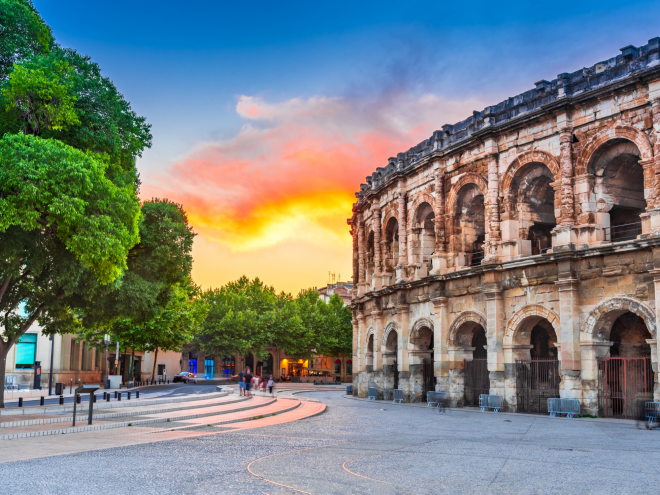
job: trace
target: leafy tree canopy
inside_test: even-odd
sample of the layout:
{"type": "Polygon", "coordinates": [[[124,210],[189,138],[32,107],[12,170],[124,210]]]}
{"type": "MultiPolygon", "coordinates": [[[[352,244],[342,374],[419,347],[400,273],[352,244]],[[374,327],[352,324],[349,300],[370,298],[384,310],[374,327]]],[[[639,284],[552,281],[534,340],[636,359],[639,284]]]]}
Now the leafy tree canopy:
{"type": "Polygon", "coordinates": [[[0,81],[5,79],[14,63],[21,63],[34,55],[48,53],[55,44],[51,29],[43,20],[34,6],[31,0],[0,0],[0,81]]]}

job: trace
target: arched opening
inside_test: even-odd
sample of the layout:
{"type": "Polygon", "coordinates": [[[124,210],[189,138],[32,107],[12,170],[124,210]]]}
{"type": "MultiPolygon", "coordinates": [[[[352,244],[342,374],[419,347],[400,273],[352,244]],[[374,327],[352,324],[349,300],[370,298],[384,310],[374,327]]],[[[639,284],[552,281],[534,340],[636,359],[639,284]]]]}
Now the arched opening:
{"type": "Polygon", "coordinates": [[[413,329],[409,341],[409,368],[411,380],[410,395],[410,402],[416,402],[425,401],[427,398],[427,392],[435,390],[435,383],[433,362],[434,336],[433,330],[425,324],[422,324],[413,329]]]}
{"type": "Polygon", "coordinates": [[[542,163],[533,162],[525,165],[518,170],[512,184],[512,193],[516,194],[517,214],[521,238],[531,242],[531,254],[536,255],[544,252],[551,247],[551,232],[556,227],[555,206],[555,193],[550,184],[555,180],[548,167],[542,163]]]}
{"type": "Polygon", "coordinates": [[[516,412],[547,413],[547,399],[560,397],[559,393],[561,378],[559,373],[560,365],[557,344],[557,335],[554,327],[546,318],[539,316],[531,316],[520,322],[513,339],[516,356],[516,412]]]}
{"type": "Polygon", "coordinates": [[[374,255],[375,251],[374,246],[374,235],[373,231],[370,231],[367,237],[366,253],[365,254],[366,282],[369,286],[371,284],[375,270],[374,255]]]}
{"type": "Polygon", "coordinates": [[[459,327],[453,340],[449,343],[452,348],[451,352],[454,360],[453,371],[450,375],[455,388],[459,388],[457,402],[462,397],[466,406],[479,406],[479,395],[489,393],[490,387],[490,382],[487,364],[487,341],[486,332],[482,324],[472,321],[466,321],[459,327]],[[461,387],[461,377],[463,382],[461,387]]]}
{"type": "MultiPolygon", "coordinates": [[[[617,311],[608,320],[614,319],[609,332],[609,340],[611,344],[608,356],[600,359],[598,363],[598,414],[606,417],[635,418],[644,410],[646,401],[653,401],[653,388],[654,374],[651,361],[651,347],[647,341],[652,339],[652,335],[647,327],[643,318],[629,311],[623,312],[617,311]]],[[[604,336],[608,329],[604,328],[599,333],[604,336]]]]}
{"type": "Polygon", "coordinates": [[[480,264],[484,257],[485,227],[485,210],[484,197],[480,188],[475,184],[466,184],[460,189],[454,215],[452,243],[453,241],[454,251],[458,253],[457,266],[475,266],[480,264]]]}
{"type": "Polygon", "coordinates": [[[370,334],[368,337],[365,356],[366,360],[366,372],[372,372],[373,370],[374,339],[374,335],[370,334]]]}
{"type": "Polygon", "coordinates": [[[272,354],[269,353],[266,359],[258,362],[258,368],[257,373],[259,376],[266,377],[273,373],[274,361],[272,354]]]}
{"type": "Polygon", "coordinates": [[[641,223],[640,214],[645,211],[646,203],[644,196],[644,174],[643,169],[639,162],[641,154],[636,144],[626,139],[614,139],[602,145],[596,152],[590,162],[589,173],[593,175],[595,179],[593,189],[595,195],[598,212],[601,217],[601,222],[606,228],[605,240],[614,242],[635,239],[641,232],[641,223]]]}
{"type": "Polygon", "coordinates": [[[414,238],[412,247],[413,263],[421,263],[426,265],[426,273],[430,272],[431,268],[431,256],[435,249],[435,222],[433,209],[429,203],[425,202],[420,204],[417,210],[413,227],[414,238]]]}
{"type": "Polygon", "coordinates": [[[398,263],[399,253],[399,237],[398,233],[399,229],[398,221],[393,217],[388,220],[386,225],[383,246],[381,250],[383,257],[383,270],[388,273],[393,274],[395,271],[395,267],[398,263]]]}
{"type": "Polygon", "coordinates": [[[392,390],[399,388],[399,377],[397,360],[398,346],[398,335],[396,330],[393,329],[388,332],[385,342],[383,357],[383,370],[384,392],[384,399],[389,400],[393,399],[393,394],[392,390]]]}

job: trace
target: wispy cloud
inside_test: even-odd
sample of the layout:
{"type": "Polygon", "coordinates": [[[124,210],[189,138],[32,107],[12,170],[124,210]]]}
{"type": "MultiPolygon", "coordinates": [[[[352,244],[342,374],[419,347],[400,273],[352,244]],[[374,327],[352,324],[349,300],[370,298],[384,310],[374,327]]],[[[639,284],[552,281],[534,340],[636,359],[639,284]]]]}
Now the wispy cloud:
{"type": "Polygon", "coordinates": [[[484,105],[474,100],[449,101],[432,94],[415,95],[399,92],[364,101],[355,101],[347,98],[319,96],[274,102],[253,96],[239,96],[235,111],[247,122],[235,137],[223,142],[207,143],[143,187],[145,196],[161,195],[183,203],[195,228],[208,240],[219,242],[235,252],[258,249],[292,240],[301,240],[314,244],[345,246],[350,244],[346,222],[359,185],[377,166],[385,166],[388,157],[405,150],[427,137],[442,124],[458,120],[484,105]]]}

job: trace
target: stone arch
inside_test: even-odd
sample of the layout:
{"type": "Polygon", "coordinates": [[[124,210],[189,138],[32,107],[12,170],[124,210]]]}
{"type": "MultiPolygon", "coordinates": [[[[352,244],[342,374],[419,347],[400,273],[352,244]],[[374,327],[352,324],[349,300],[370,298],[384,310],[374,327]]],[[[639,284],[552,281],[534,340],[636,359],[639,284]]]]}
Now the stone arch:
{"type": "Polygon", "coordinates": [[[515,336],[520,331],[522,322],[532,317],[538,317],[546,319],[552,326],[557,337],[561,335],[560,328],[560,322],[559,315],[552,310],[541,305],[529,305],[522,308],[514,314],[514,316],[510,319],[506,329],[503,341],[504,345],[515,345],[515,336]]]}
{"type": "Polygon", "coordinates": [[[459,314],[458,316],[449,327],[447,342],[449,346],[454,346],[459,347],[457,340],[457,335],[463,324],[469,322],[477,324],[481,326],[486,330],[487,328],[487,321],[484,315],[476,311],[466,311],[459,314]]]}
{"type": "Polygon", "coordinates": [[[420,331],[425,328],[429,329],[433,334],[434,330],[433,322],[429,318],[423,317],[415,322],[411,328],[409,340],[408,345],[408,350],[416,350],[416,341],[420,339],[424,341],[424,336],[420,335],[420,331]]]}
{"type": "Polygon", "coordinates": [[[398,215],[398,207],[390,205],[385,208],[381,214],[382,219],[381,226],[383,232],[391,218],[393,218],[398,221],[399,220],[398,215]]]}
{"type": "Polygon", "coordinates": [[[532,163],[541,163],[547,166],[554,177],[555,182],[560,178],[560,167],[556,158],[551,154],[542,150],[529,150],[518,155],[511,163],[508,167],[504,175],[500,189],[500,197],[507,197],[513,180],[517,172],[526,165],[532,163]]]}
{"type": "Polygon", "coordinates": [[[373,336],[373,346],[374,346],[371,351],[373,353],[377,344],[375,340],[376,338],[376,332],[374,327],[370,326],[366,333],[366,337],[364,343],[364,350],[365,356],[368,351],[368,347],[370,338],[373,336]]]}
{"type": "Polygon", "coordinates": [[[471,184],[475,184],[481,191],[484,197],[485,205],[487,207],[488,193],[488,185],[484,177],[477,173],[470,172],[461,176],[461,178],[452,186],[447,199],[447,213],[451,215],[454,212],[461,188],[466,185],[471,184]]]}
{"type": "Polygon", "coordinates": [[[391,322],[389,323],[388,323],[383,334],[381,345],[384,352],[387,352],[386,348],[387,344],[388,338],[391,332],[394,331],[397,333],[397,341],[400,337],[397,325],[395,322],[391,322]]]}
{"type": "Polygon", "coordinates": [[[432,195],[425,193],[416,195],[411,206],[408,210],[409,212],[408,225],[413,225],[417,216],[419,208],[423,203],[428,203],[435,212],[435,199],[432,195]]]}
{"type": "Polygon", "coordinates": [[[582,332],[581,340],[600,340],[604,341],[609,339],[609,332],[615,320],[622,314],[626,312],[631,312],[642,318],[654,340],[656,337],[656,324],[655,315],[652,309],[642,302],[629,297],[614,297],[598,303],[590,314],[585,323],[582,332]],[[606,337],[603,332],[608,332],[606,337]]]}
{"type": "Polygon", "coordinates": [[[588,141],[576,160],[575,169],[575,175],[583,175],[587,173],[589,164],[601,146],[611,140],[620,139],[626,139],[633,142],[638,148],[641,154],[641,160],[648,160],[653,158],[653,149],[648,138],[645,133],[632,126],[619,123],[602,131],[588,141]]]}

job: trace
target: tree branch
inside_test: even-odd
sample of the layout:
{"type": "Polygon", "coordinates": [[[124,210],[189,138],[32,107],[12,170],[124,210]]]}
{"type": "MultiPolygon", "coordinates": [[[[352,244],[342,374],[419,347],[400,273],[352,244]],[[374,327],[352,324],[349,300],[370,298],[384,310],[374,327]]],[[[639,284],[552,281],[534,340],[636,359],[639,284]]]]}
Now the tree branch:
{"type": "Polygon", "coordinates": [[[2,286],[0,286],[0,301],[2,301],[2,299],[10,282],[11,278],[10,276],[6,281],[3,282],[2,286]]]}

